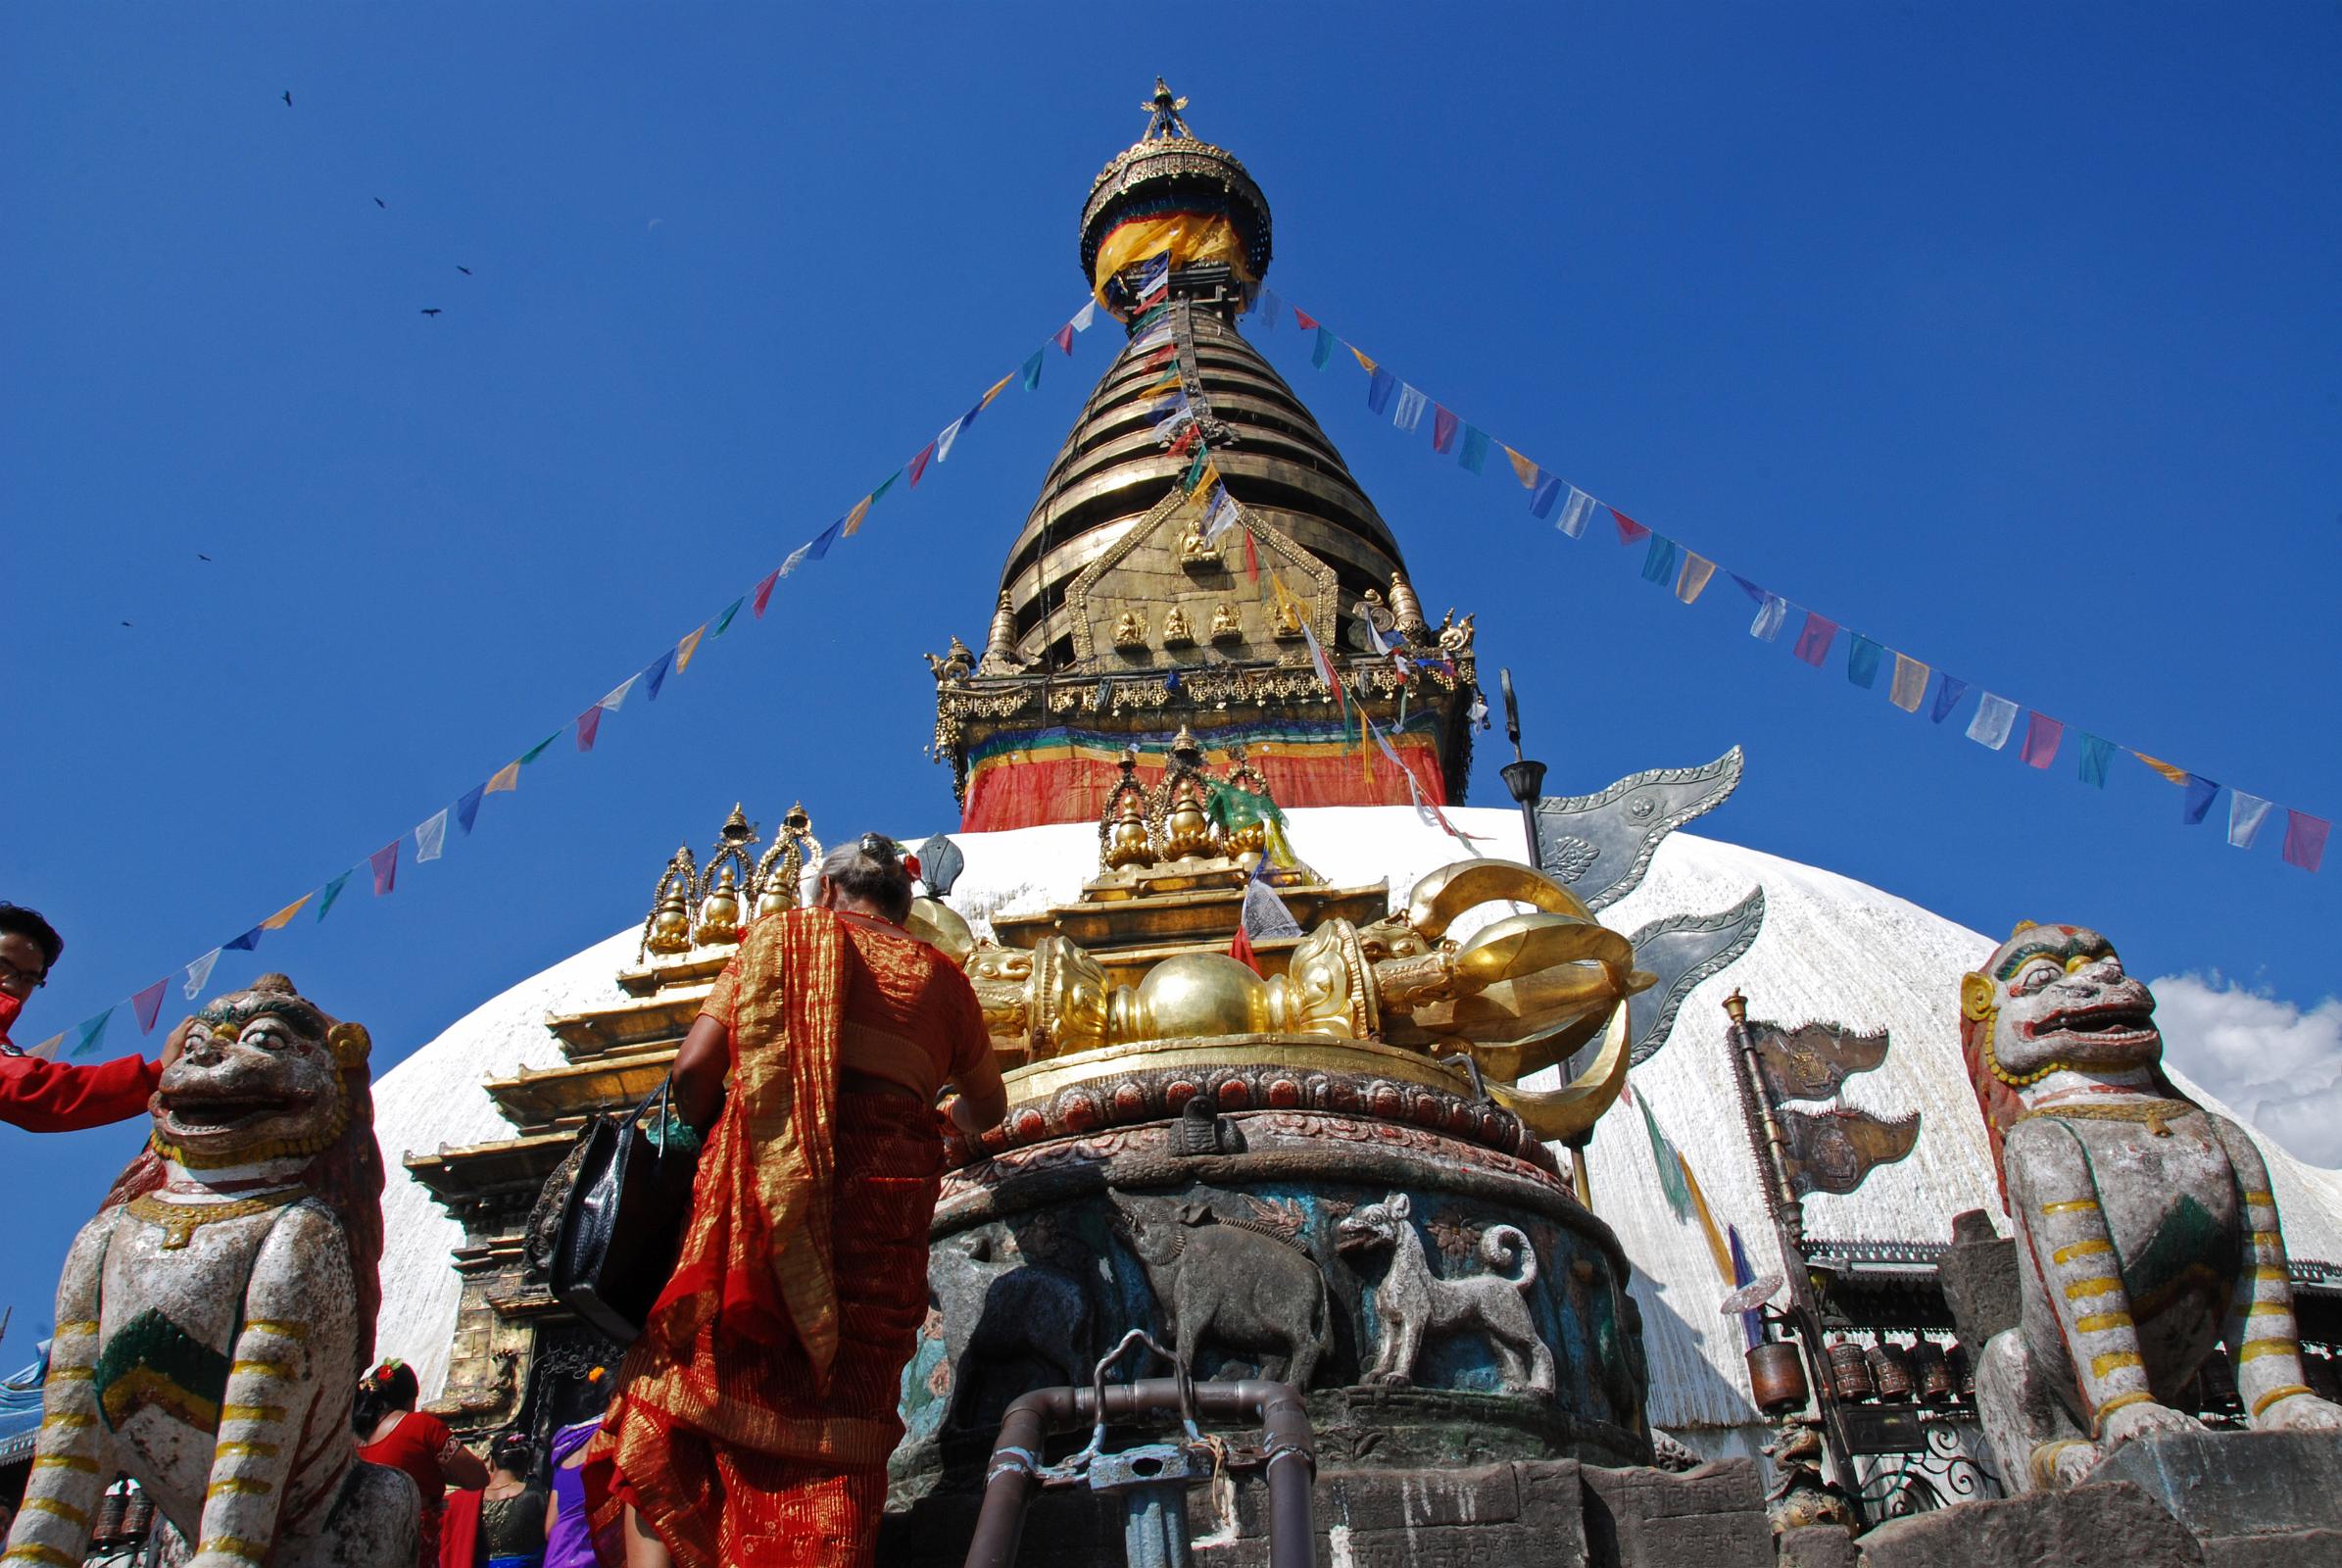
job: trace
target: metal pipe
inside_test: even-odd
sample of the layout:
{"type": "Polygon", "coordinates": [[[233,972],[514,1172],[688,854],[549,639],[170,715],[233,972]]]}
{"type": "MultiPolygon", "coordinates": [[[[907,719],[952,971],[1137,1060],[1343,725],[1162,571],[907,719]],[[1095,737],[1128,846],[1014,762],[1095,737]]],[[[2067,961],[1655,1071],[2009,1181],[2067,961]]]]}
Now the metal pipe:
{"type": "Polygon", "coordinates": [[[1032,1391],[1008,1405],[987,1470],[984,1494],[965,1568],[1011,1568],[1017,1557],[1028,1500],[1039,1480],[1044,1443],[1050,1436],[1144,1414],[1184,1409],[1190,1397],[1197,1414],[1223,1420],[1245,1419],[1264,1429],[1272,1568],[1309,1568],[1313,1560],[1311,1494],[1315,1471],[1313,1435],[1301,1396],[1286,1384],[1269,1380],[1191,1383],[1182,1378],[1157,1378],[1105,1387],[1102,1407],[1094,1390],[1060,1387],[1032,1391]]]}

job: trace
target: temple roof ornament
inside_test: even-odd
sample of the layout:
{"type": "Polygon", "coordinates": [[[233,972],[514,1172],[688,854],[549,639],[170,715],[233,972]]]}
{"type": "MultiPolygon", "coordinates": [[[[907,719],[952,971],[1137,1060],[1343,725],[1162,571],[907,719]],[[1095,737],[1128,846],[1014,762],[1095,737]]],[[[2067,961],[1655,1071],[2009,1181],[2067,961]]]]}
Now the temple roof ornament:
{"type": "Polygon", "coordinates": [[[1151,117],[1144,140],[1182,138],[1192,139],[1192,134],[1181,115],[1190,101],[1184,96],[1174,96],[1162,76],[1158,75],[1153,96],[1140,107],[1151,117]]]}

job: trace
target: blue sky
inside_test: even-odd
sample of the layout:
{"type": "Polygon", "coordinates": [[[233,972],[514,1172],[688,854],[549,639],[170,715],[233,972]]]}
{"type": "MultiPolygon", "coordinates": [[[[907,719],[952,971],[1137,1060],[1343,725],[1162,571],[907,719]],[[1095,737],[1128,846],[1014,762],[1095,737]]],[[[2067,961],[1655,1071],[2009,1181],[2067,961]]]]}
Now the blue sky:
{"type": "MultiPolygon", "coordinates": [[[[1092,175],[1136,134],[1157,71],[1191,98],[1194,126],[1245,159],[1276,210],[1275,288],[1409,379],[1566,478],[1806,606],[2081,727],[2322,815],[2342,814],[2342,743],[2331,721],[2342,545],[2341,15],[2332,7],[1294,8],[1230,24],[1099,27],[1095,8],[212,7],[196,13],[19,5],[0,12],[5,511],[14,656],[0,895],[46,908],[71,947],[18,1033],[28,1045],[184,964],[448,804],[708,617],[910,455],[1079,306],[1074,225],[1092,175]]],[[[1476,480],[1370,416],[1346,360],[1319,374],[1287,330],[1265,341],[1394,526],[1427,605],[1476,610],[1484,662],[1510,664],[1556,791],[1747,747],[1748,781],[1705,830],[1867,880],[1993,934],[2022,917],[2099,923],[2142,973],[2220,972],[2305,1009],[2332,992],[2342,861],[2315,877],[2178,822],[2177,793],[2123,758],[2103,792],[2075,782],[2074,741],[2044,774],[1934,725],[1747,636],[1748,605],[1724,581],[1688,610],[1637,577],[1640,553],[1538,524],[1501,464],[1476,480]]],[[[561,743],[444,858],[222,964],[222,981],[280,966],[334,1011],[368,1022],[385,1067],[490,994],[640,916],[666,853],[707,841],[736,798],[766,823],[802,798],[827,838],[874,824],[915,836],[955,822],[919,651],[982,634],[1001,557],[1108,346],[1094,332],[1031,393],[1009,392],[949,462],[645,703],[636,695],[586,758],[561,743]]],[[[0,1128],[0,1162],[57,1199],[0,1215],[20,1324],[46,1319],[44,1281],[135,1133],[38,1140],[0,1128]]],[[[1500,804],[1499,748],[1483,744],[1472,799],[1500,804]]]]}

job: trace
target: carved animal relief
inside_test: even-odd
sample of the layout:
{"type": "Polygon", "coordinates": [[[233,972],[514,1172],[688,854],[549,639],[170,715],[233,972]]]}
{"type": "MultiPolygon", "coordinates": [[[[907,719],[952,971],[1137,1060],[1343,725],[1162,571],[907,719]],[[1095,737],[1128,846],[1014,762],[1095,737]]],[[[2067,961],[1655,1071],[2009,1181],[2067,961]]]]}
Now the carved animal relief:
{"type": "Polygon", "coordinates": [[[1397,1193],[1382,1201],[1361,1206],[1339,1224],[1337,1246],[1346,1254],[1390,1253],[1390,1267],[1373,1294],[1379,1343],[1364,1381],[1396,1385],[1412,1383],[1418,1359],[1430,1340],[1461,1333],[1485,1334],[1498,1360],[1503,1392],[1549,1396],[1555,1392],[1555,1359],[1537,1332],[1527,1301],[1537,1275],[1537,1259],[1526,1234],[1510,1224],[1491,1225],[1480,1238],[1479,1256],[1488,1273],[1453,1278],[1437,1276],[1411,1215],[1411,1200],[1397,1193]]]}

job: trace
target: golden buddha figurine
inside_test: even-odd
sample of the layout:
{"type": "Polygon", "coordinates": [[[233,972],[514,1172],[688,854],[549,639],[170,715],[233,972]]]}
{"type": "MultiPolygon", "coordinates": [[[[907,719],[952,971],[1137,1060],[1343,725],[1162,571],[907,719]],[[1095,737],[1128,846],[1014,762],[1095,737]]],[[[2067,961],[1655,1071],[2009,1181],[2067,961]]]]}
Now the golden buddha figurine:
{"type": "Polygon", "coordinates": [[[1210,624],[1209,637],[1215,643],[1242,639],[1242,631],[1240,619],[1232,604],[1223,601],[1216,608],[1210,624]]]}
{"type": "Polygon", "coordinates": [[[1178,544],[1178,558],[1183,565],[1208,564],[1218,560],[1218,552],[1209,542],[1205,534],[1203,518],[1198,514],[1191,520],[1181,535],[1178,544]]]}
{"type": "Polygon", "coordinates": [[[1272,632],[1277,640],[1286,641],[1301,639],[1303,632],[1297,601],[1288,598],[1278,603],[1272,616],[1272,632]]]}
{"type": "Polygon", "coordinates": [[[1166,614],[1163,629],[1162,640],[1165,647],[1191,646],[1195,640],[1189,618],[1182,607],[1174,605],[1166,614]]]}
{"type": "Polygon", "coordinates": [[[1145,623],[1136,610],[1125,610],[1115,624],[1112,641],[1117,648],[1126,649],[1143,648],[1147,646],[1147,631],[1145,623]]]}

